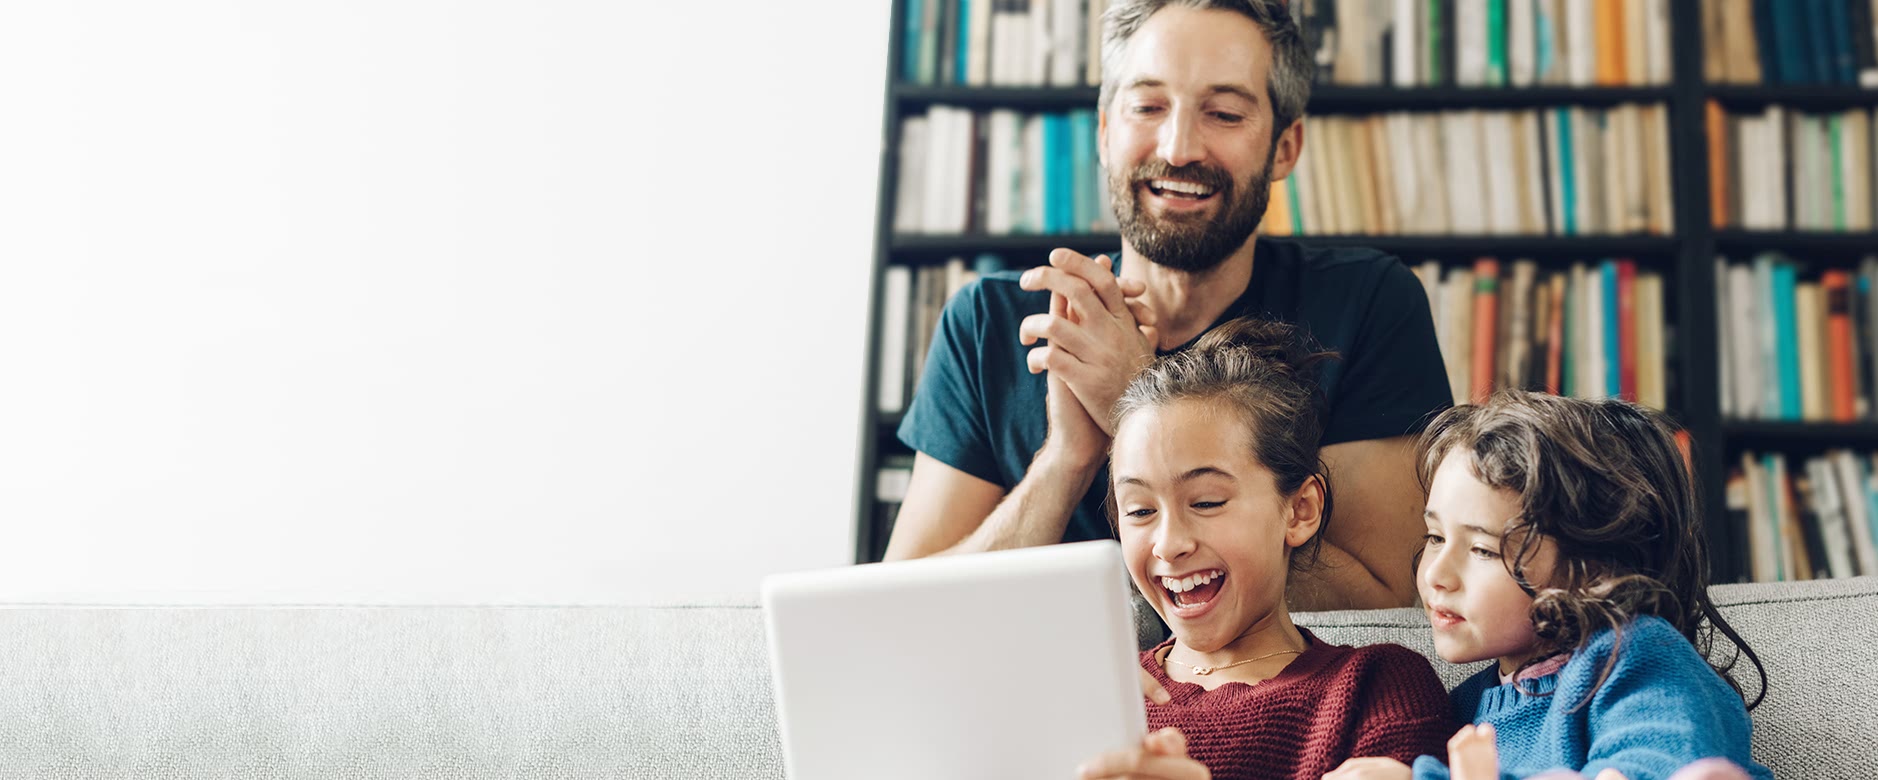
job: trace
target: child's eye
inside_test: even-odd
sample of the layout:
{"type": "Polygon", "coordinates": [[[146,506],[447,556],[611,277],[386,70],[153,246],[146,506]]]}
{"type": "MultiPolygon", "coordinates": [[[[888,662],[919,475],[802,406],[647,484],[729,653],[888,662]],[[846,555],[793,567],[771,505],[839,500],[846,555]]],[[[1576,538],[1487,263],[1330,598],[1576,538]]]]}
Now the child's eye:
{"type": "Polygon", "coordinates": [[[1483,560],[1496,560],[1500,558],[1500,554],[1497,551],[1485,548],[1477,547],[1472,549],[1472,553],[1483,560]]]}
{"type": "Polygon", "coordinates": [[[1133,518],[1144,518],[1150,516],[1154,513],[1154,509],[1150,508],[1141,508],[1126,512],[1125,516],[1133,518]]]}
{"type": "Polygon", "coordinates": [[[1191,506],[1196,509],[1213,509],[1225,505],[1226,501],[1202,501],[1200,502],[1194,502],[1191,506]]]}
{"type": "Polygon", "coordinates": [[[1437,534],[1428,533],[1424,535],[1423,539],[1425,546],[1437,546],[1444,543],[1445,539],[1437,534]]]}

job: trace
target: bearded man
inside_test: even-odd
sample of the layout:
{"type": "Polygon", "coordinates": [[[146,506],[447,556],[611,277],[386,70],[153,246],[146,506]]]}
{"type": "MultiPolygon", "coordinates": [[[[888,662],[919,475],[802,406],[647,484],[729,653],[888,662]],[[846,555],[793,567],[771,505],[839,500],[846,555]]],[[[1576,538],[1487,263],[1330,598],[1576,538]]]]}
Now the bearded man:
{"type": "Polygon", "coordinates": [[[1304,610],[1407,606],[1415,599],[1411,559],[1421,542],[1424,497],[1415,475],[1410,439],[1431,415],[1450,405],[1450,393],[1424,290],[1409,269],[1392,256],[1361,248],[1314,248],[1256,236],[1273,180],[1289,176],[1303,150],[1303,115],[1314,68],[1304,40],[1281,0],[1125,0],[1112,4],[1105,23],[1098,146],[1123,240],[1118,274],[1106,256],[1091,258],[1061,248],[1051,253],[1047,266],[987,277],[964,290],[948,305],[899,436],[919,454],[886,554],[889,560],[1108,538],[1106,459],[1113,405],[1134,373],[1158,355],[1180,351],[1224,321],[1247,315],[1292,322],[1339,355],[1318,377],[1330,409],[1322,443],[1336,510],[1324,527],[1320,565],[1293,578],[1292,606],[1304,610]]]}

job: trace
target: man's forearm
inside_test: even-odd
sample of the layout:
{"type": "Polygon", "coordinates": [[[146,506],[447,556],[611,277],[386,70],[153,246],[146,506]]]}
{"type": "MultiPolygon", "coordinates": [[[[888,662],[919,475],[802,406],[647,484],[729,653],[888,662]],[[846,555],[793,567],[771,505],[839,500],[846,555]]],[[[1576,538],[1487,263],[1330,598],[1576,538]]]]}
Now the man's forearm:
{"type": "MultiPolygon", "coordinates": [[[[1294,573],[1290,578],[1287,597],[1290,608],[1296,611],[1318,611],[1356,609],[1378,609],[1408,606],[1413,603],[1413,594],[1400,595],[1392,591],[1388,583],[1346,550],[1326,541],[1320,547],[1318,565],[1307,571],[1294,573]]],[[[1410,559],[1405,556],[1401,563],[1405,571],[1411,567],[1410,559]]]]}
{"type": "Polygon", "coordinates": [[[1039,453],[1024,477],[969,536],[947,549],[942,554],[980,552],[1047,545],[1061,541],[1072,513],[1087,492],[1100,465],[1100,460],[1090,463],[1045,452],[1039,453]]]}

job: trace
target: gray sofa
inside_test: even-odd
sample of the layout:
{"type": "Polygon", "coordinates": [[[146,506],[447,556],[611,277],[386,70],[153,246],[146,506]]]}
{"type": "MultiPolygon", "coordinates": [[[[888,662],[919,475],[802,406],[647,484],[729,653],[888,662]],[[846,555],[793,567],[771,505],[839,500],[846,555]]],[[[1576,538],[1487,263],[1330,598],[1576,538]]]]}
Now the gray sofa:
{"type": "MultiPolygon", "coordinates": [[[[32,607],[0,609],[0,778],[751,778],[783,776],[760,610],[750,604],[593,607],[421,607],[96,609],[32,607]]],[[[1755,711],[1754,754],[1783,778],[1878,779],[1878,578],[1715,588],[1724,610],[1768,662],[1772,679],[1767,701],[1755,711]]],[[[1433,656],[1426,623],[1416,610],[1305,614],[1298,619],[1332,642],[1397,642],[1433,656]]],[[[1470,670],[1435,663],[1451,686],[1470,670]]]]}

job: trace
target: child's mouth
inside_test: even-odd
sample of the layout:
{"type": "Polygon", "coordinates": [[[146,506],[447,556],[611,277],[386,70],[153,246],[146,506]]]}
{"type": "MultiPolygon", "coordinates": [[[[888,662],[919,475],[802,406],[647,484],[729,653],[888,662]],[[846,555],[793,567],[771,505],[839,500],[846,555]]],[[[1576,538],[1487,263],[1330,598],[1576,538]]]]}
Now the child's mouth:
{"type": "Polygon", "coordinates": [[[1465,621],[1465,619],[1457,613],[1444,609],[1437,608],[1428,610],[1431,624],[1437,629],[1450,628],[1465,621]]]}
{"type": "Polygon", "coordinates": [[[1226,574],[1221,570],[1211,570],[1194,574],[1181,578],[1161,577],[1160,582],[1176,612],[1185,616],[1192,616],[1187,613],[1196,614],[1212,602],[1222,589],[1226,574]]]}

